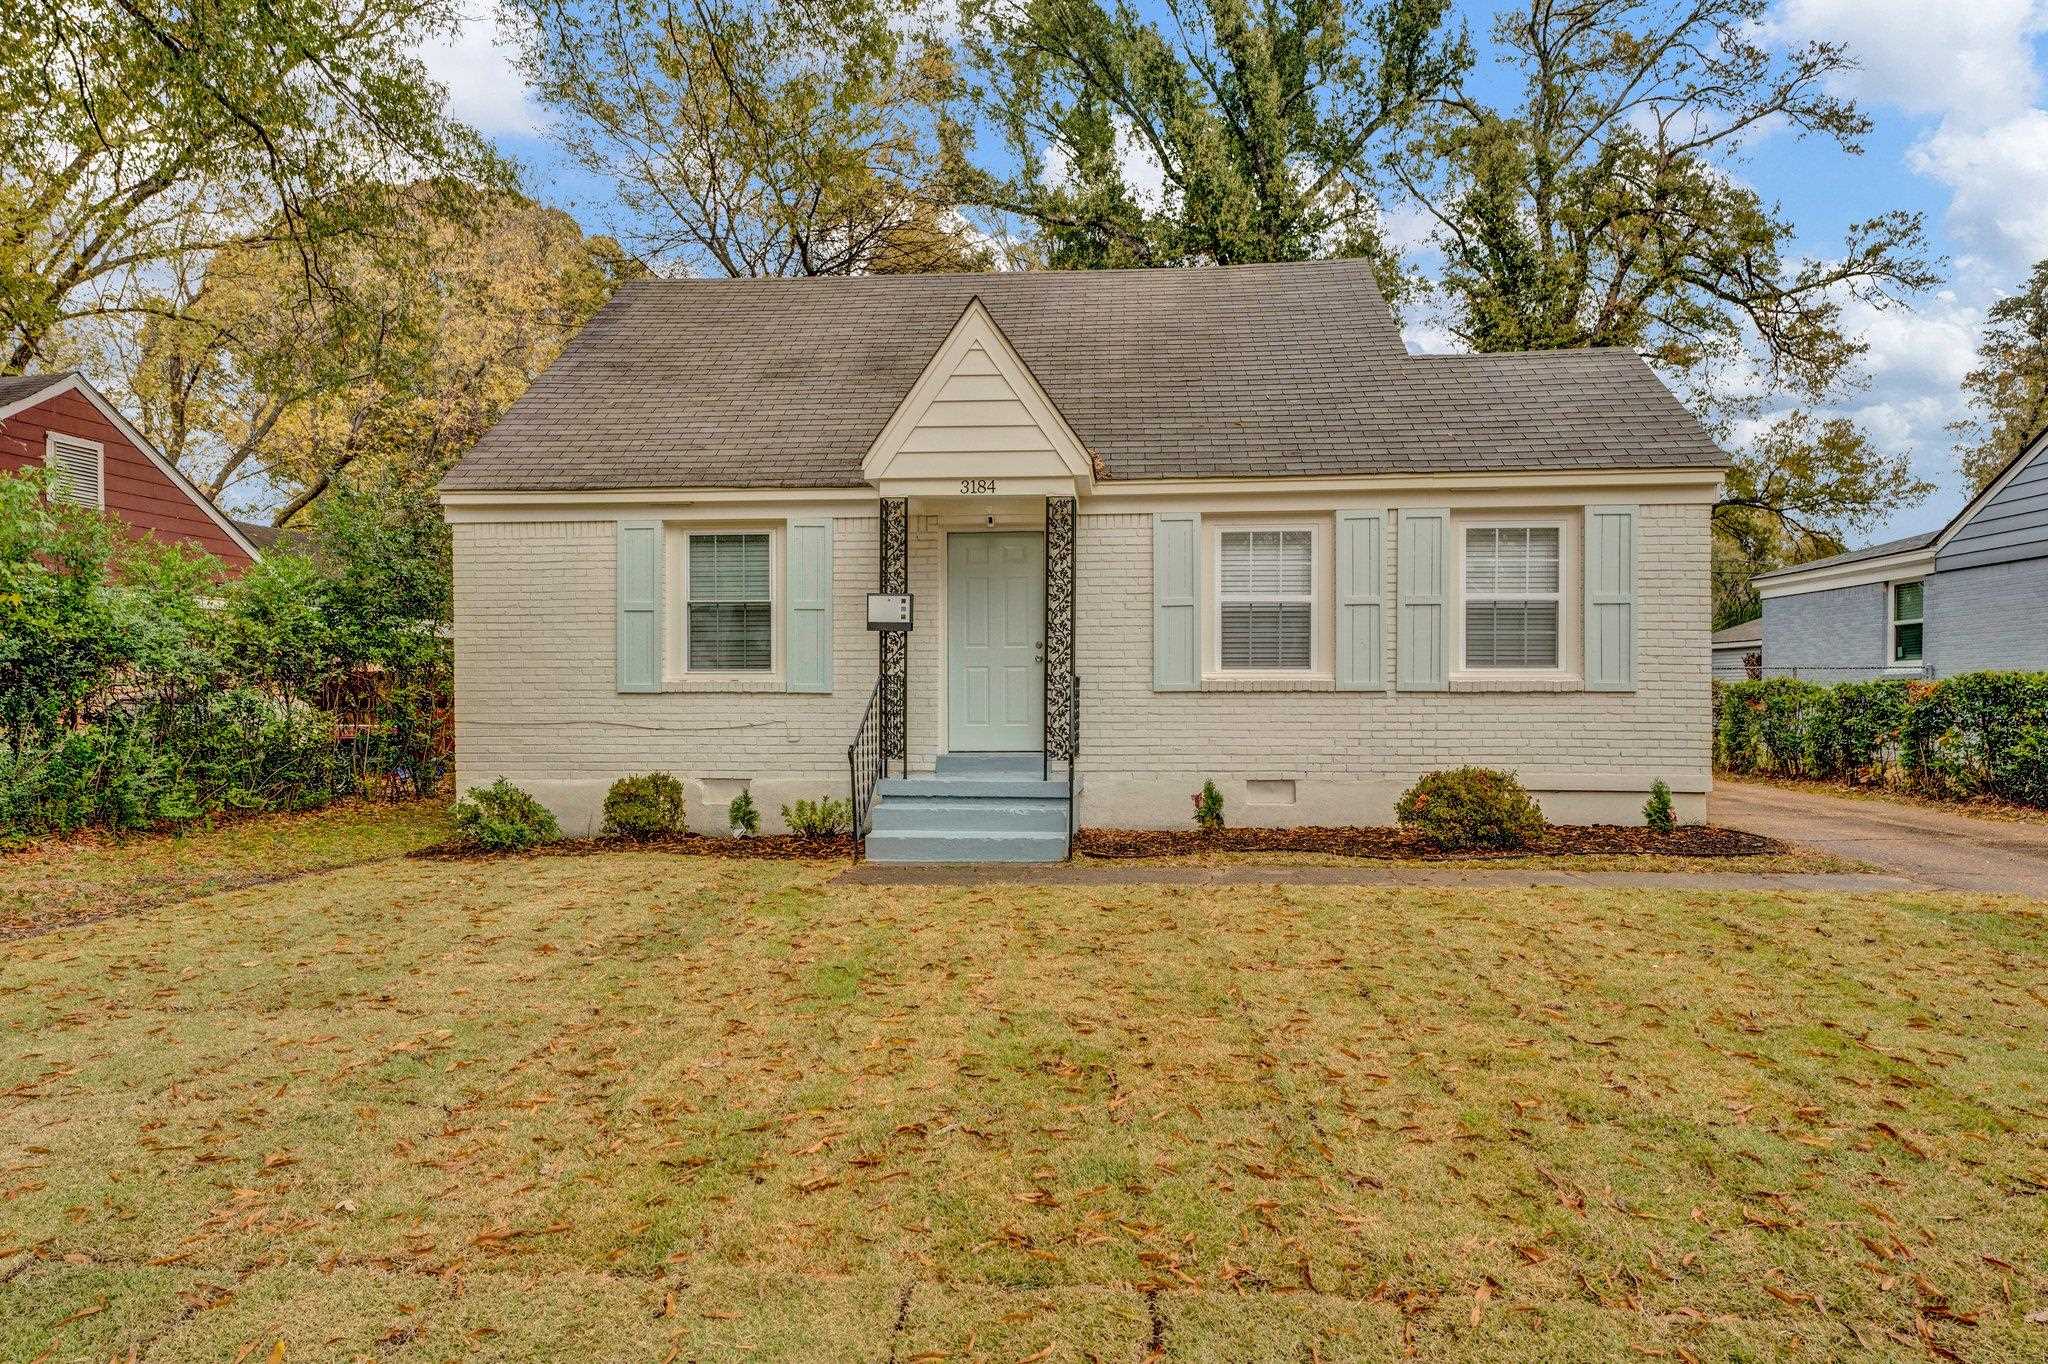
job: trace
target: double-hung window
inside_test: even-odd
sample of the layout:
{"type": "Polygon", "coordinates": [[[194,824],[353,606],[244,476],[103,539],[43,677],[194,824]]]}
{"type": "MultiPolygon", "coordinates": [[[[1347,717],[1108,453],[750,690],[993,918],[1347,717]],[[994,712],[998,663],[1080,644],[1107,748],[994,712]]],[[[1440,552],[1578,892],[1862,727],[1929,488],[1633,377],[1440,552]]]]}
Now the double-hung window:
{"type": "Polygon", "coordinates": [[[1224,529],[1218,535],[1218,663],[1224,671],[1304,672],[1313,666],[1315,533],[1308,527],[1260,529],[1224,529]]]}
{"type": "Polygon", "coordinates": [[[773,629],[774,616],[771,535],[767,531],[689,533],[687,537],[685,667],[690,672],[732,673],[772,671],[774,664],[773,629]]]}
{"type": "Polygon", "coordinates": [[[1891,584],[1891,625],[1890,660],[1893,665],[1920,664],[1923,654],[1924,605],[1924,581],[1911,581],[1891,584]]]}
{"type": "Polygon", "coordinates": [[[1463,529],[1463,665],[1466,670],[1555,670],[1562,661],[1563,533],[1558,524],[1469,525],[1463,529]]]}

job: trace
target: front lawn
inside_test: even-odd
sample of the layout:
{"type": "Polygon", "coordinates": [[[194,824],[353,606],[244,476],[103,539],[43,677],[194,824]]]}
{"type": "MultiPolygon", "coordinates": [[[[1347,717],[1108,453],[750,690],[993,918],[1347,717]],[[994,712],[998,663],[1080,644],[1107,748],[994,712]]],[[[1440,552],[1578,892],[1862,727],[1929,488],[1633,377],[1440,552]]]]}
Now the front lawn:
{"type": "Polygon", "coordinates": [[[1205,1360],[1741,1358],[2040,1360],[2047,1346],[2048,1230],[2048,918],[2043,906],[1972,897],[1271,887],[927,888],[833,885],[838,866],[621,853],[495,861],[387,860],[110,918],[0,946],[0,1359],[514,1359],[1205,1360]]]}
{"type": "Polygon", "coordinates": [[[0,940],[23,936],[68,923],[190,899],[219,890],[395,856],[447,839],[453,831],[444,801],[409,801],[392,803],[347,802],[309,813],[231,817],[174,835],[83,833],[73,837],[44,839],[22,850],[0,852],[0,940]]]}

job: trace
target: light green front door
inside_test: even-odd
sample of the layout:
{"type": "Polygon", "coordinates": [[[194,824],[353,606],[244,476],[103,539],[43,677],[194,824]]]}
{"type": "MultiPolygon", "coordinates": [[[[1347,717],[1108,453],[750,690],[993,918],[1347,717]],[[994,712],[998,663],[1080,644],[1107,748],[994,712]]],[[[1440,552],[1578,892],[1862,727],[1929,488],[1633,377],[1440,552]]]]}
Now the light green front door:
{"type": "Polygon", "coordinates": [[[948,746],[951,751],[1039,751],[1043,741],[1044,537],[1038,532],[952,533],[948,538],[947,632],[948,650],[948,746]]]}

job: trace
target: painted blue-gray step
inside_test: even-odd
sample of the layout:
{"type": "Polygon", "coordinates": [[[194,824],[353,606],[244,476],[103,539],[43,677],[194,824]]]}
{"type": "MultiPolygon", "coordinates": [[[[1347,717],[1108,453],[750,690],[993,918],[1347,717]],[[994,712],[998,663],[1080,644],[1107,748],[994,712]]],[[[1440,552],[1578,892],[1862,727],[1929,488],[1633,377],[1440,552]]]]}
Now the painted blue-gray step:
{"type": "Polygon", "coordinates": [[[945,797],[978,798],[997,800],[1040,799],[1066,799],[1068,787],[1064,781],[1042,780],[1037,778],[992,776],[970,777],[931,775],[919,775],[906,778],[886,778],[876,783],[875,792],[879,799],[904,796],[934,798],[945,797]]]}
{"type": "Polygon", "coordinates": [[[1042,753],[1034,752],[964,752],[941,754],[935,760],[936,775],[950,777],[1026,777],[1039,780],[1045,776],[1045,765],[1042,753]]]}
{"type": "Polygon", "coordinates": [[[939,863],[1056,862],[1065,858],[1066,832],[944,833],[874,830],[866,840],[866,858],[879,863],[939,863]]]}
{"type": "Polygon", "coordinates": [[[900,832],[1062,832],[1068,827],[1068,807],[1065,799],[1005,800],[955,797],[935,798],[892,796],[877,802],[873,817],[873,829],[900,832]]]}

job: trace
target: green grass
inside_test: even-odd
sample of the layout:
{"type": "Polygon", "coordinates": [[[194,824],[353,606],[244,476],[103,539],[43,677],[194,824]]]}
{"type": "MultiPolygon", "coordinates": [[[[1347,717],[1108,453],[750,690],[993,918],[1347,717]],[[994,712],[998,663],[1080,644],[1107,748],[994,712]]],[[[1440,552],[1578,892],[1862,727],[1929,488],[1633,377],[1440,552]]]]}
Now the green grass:
{"type": "Polygon", "coordinates": [[[620,853],[493,862],[386,861],[225,892],[0,946],[0,1360],[160,1360],[319,1359],[943,1359],[1268,1360],[1904,1359],[2039,1360],[2047,1345],[2048,1193],[2048,911],[1989,897],[1304,887],[858,887],[831,883],[837,867],[620,853]]]}
{"type": "Polygon", "coordinates": [[[452,832],[445,803],[416,801],[399,803],[347,803],[310,813],[237,818],[174,835],[136,834],[117,837],[94,833],[45,841],[24,850],[0,854],[0,939],[36,932],[76,919],[188,900],[228,888],[395,856],[448,839],[452,832]]]}

